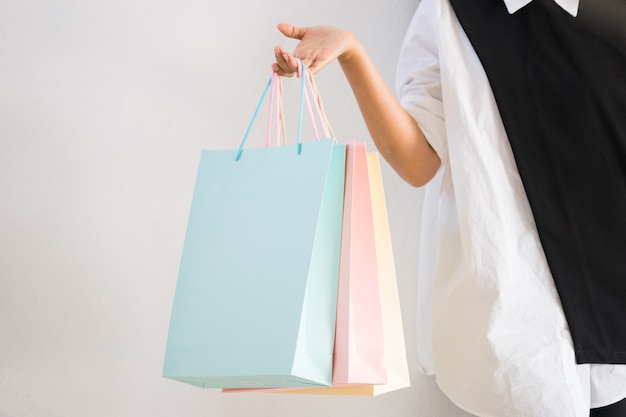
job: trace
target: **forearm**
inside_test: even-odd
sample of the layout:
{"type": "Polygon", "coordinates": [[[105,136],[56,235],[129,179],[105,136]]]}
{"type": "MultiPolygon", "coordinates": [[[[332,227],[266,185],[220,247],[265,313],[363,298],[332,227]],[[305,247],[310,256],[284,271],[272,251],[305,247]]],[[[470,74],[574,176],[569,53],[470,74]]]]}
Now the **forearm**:
{"type": "Polygon", "coordinates": [[[340,64],[353,91],[370,134],[377,148],[387,161],[402,178],[412,185],[421,186],[427,183],[436,173],[440,165],[440,159],[427,141],[423,133],[413,118],[400,104],[368,56],[362,45],[355,39],[353,47],[339,57],[340,64]]]}
{"type": "Polygon", "coordinates": [[[301,28],[282,23],[277,27],[285,36],[300,40],[292,55],[278,46],[274,50],[276,61],[272,66],[273,70],[281,76],[291,76],[298,72],[298,58],[315,73],[337,57],[351,86],[369,131],[378,150],[402,178],[414,186],[424,185],[434,176],[440,165],[439,157],[429,144],[420,128],[411,115],[402,107],[373,64],[358,39],[351,32],[328,26],[301,28]]]}

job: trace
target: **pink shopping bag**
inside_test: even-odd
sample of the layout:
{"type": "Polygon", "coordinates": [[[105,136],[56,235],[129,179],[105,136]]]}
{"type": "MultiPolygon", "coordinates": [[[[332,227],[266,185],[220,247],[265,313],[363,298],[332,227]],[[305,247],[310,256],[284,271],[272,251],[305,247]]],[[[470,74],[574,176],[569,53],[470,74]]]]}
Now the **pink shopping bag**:
{"type": "Polygon", "coordinates": [[[333,366],[333,386],[360,384],[384,384],[387,380],[384,352],[384,346],[381,305],[377,258],[373,219],[366,146],[364,142],[354,142],[347,145],[346,170],[346,179],[344,197],[344,217],[343,221],[337,311],[337,317],[333,366]]]}

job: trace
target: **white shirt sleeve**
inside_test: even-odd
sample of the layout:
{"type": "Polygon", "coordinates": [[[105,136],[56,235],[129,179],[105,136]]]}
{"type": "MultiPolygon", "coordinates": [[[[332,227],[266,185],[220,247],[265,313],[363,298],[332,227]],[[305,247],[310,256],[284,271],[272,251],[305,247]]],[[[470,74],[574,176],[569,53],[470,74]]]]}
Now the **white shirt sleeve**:
{"type": "Polygon", "coordinates": [[[444,166],[448,161],[448,157],[442,98],[438,48],[438,32],[435,2],[431,0],[422,0],[410,24],[402,46],[396,76],[396,89],[402,105],[417,121],[430,144],[437,153],[444,166]]]}

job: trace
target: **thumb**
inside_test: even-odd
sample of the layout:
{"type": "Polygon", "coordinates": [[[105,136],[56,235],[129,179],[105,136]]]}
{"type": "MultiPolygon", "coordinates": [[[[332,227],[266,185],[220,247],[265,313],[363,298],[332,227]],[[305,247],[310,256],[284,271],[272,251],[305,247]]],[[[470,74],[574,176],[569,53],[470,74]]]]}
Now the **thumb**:
{"type": "Polygon", "coordinates": [[[304,36],[306,32],[306,28],[299,28],[289,24],[285,23],[280,23],[277,27],[280,32],[284,35],[290,38],[301,40],[304,36]]]}

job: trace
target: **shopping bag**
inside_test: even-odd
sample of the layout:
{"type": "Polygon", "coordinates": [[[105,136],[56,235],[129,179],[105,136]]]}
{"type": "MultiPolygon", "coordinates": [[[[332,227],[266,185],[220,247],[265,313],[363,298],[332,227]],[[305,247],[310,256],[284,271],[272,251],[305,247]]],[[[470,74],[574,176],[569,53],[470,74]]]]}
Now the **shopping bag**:
{"type": "Polygon", "coordinates": [[[411,386],[406,353],[405,342],[400,303],[388,218],[378,152],[368,152],[367,157],[376,247],[376,253],[381,299],[385,365],[386,365],[387,382],[383,384],[374,384],[294,389],[245,389],[223,390],[228,393],[253,392],[303,394],[347,395],[358,396],[375,396],[411,386]]]}
{"type": "Polygon", "coordinates": [[[328,387],[292,390],[291,393],[365,396],[374,396],[405,388],[410,386],[410,381],[400,303],[387,211],[378,152],[368,152],[367,158],[376,246],[376,254],[378,267],[381,296],[382,318],[384,333],[384,352],[387,378],[387,382],[383,384],[371,385],[328,387]]]}
{"type": "MultiPolygon", "coordinates": [[[[297,145],[271,148],[243,149],[250,126],[238,150],[204,150],[201,154],[171,315],[163,372],[164,377],[205,388],[240,387],[285,387],[331,385],[342,218],[346,148],[332,139],[301,143],[299,132],[297,145]]],[[[259,106],[272,84],[271,80],[264,91],[259,106]]]]}
{"type": "Polygon", "coordinates": [[[410,381],[400,302],[386,203],[378,153],[370,151],[367,156],[375,234],[377,256],[380,281],[382,313],[384,336],[384,346],[387,375],[387,382],[383,384],[361,387],[348,387],[342,392],[336,392],[351,395],[377,395],[405,388],[410,386],[410,381]]]}
{"type": "Polygon", "coordinates": [[[333,374],[333,386],[356,384],[381,384],[387,381],[384,353],[381,303],[375,239],[366,146],[364,142],[351,142],[347,147],[345,192],[344,197],[344,213],[341,252],[333,374]]]}

